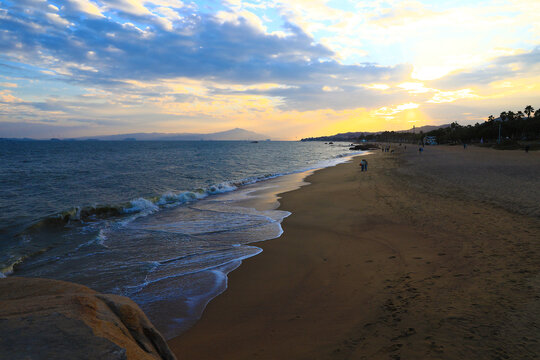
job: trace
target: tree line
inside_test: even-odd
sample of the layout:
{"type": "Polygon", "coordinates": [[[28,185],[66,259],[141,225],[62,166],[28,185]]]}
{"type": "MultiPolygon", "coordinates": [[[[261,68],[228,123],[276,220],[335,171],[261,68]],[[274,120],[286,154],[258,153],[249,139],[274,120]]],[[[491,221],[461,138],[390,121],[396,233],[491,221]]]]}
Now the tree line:
{"type": "Polygon", "coordinates": [[[485,122],[472,125],[461,126],[456,121],[446,127],[441,128],[424,133],[420,132],[417,134],[413,133],[393,132],[386,131],[379,134],[371,134],[366,136],[364,140],[371,141],[402,142],[413,143],[422,142],[426,136],[435,137],[438,144],[473,143],[498,144],[503,143],[516,143],[519,141],[530,141],[540,139],[540,109],[536,110],[530,105],[524,107],[524,111],[504,111],[496,118],[491,114],[485,122]]]}

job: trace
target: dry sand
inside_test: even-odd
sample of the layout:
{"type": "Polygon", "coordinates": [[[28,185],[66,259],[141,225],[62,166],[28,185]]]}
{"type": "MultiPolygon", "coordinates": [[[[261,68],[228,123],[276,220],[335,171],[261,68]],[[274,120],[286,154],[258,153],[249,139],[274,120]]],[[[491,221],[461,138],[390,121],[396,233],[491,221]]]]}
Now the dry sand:
{"type": "Polygon", "coordinates": [[[258,244],[265,252],[244,262],[239,269],[230,274],[228,290],[209,304],[201,320],[192,329],[168,343],[180,359],[538,359],[540,353],[540,152],[499,151],[470,147],[427,147],[422,155],[409,145],[407,151],[398,146],[395,153],[376,152],[369,156],[369,172],[360,172],[357,157],[353,162],[318,171],[306,179],[310,185],[283,195],[280,208],[294,213],[283,222],[284,233],[281,238],[258,244]]]}

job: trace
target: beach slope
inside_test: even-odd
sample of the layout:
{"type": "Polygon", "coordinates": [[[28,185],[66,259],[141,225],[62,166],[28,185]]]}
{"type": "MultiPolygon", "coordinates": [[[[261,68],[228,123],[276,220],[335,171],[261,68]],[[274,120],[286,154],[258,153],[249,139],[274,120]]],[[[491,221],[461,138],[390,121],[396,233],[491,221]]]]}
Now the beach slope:
{"type": "Polygon", "coordinates": [[[211,302],[199,322],[190,330],[168,342],[178,357],[197,359],[488,359],[509,358],[532,359],[540,357],[540,246],[540,228],[537,201],[540,178],[540,153],[507,152],[476,148],[439,147],[427,149],[420,155],[416,149],[397,147],[394,153],[375,153],[366,157],[369,161],[369,172],[360,172],[358,156],[354,161],[318,171],[307,178],[310,185],[283,195],[280,209],[293,212],[283,223],[284,233],[279,239],[257,244],[265,251],[245,261],[239,269],[230,274],[227,291],[211,302]]]}

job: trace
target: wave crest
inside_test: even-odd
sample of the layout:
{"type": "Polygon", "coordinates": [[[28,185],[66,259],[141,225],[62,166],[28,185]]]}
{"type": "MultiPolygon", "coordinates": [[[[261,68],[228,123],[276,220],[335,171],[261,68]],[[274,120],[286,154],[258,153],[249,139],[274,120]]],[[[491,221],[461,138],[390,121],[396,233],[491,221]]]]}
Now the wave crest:
{"type": "MultiPolygon", "coordinates": [[[[58,214],[43,219],[32,225],[28,230],[35,230],[42,227],[62,227],[73,222],[85,222],[89,221],[102,220],[125,215],[135,215],[125,221],[128,222],[135,218],[152,214],[159,211],[161,207],[167,207],[176,206],[200,200],[209,196],[234,191],[243,186],[289,174],[294,172],[288,173],[280,173],[274,174],[270,173],[259,176],[250,177],[235,181],[224,182],[212,185],[204,189],[198,189],[191,191],[187,191],[175,192],[169,191],[159,196],[149,199],[141,197],[130,201],[129,203],[114,205],[100,205],[85,207],[76,207],[58,214]]],[[[337,155],[332,159],[320,163],[315,166],[296,171],[299,172],[335,165],[342,162],[347,158],[364,153],[364,151],[352,152],[337,155]]]]}

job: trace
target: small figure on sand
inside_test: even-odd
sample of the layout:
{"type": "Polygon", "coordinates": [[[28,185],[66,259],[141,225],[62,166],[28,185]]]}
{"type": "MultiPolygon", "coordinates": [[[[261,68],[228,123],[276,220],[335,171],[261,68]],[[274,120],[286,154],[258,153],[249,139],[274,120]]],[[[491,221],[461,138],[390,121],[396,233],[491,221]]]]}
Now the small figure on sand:
{"type": "Polygon", "coordinates": [[[419,147],[418,152],[419,150],[419,154],[422,154],[423,150],[423,147],[419,147]]]}
{"type": "Polygon", "coordinates": [[[367,168],[368,164],[367,160],[363,159],[362,159],[360,163],[361,171],[367,171],[367,168]]]}

